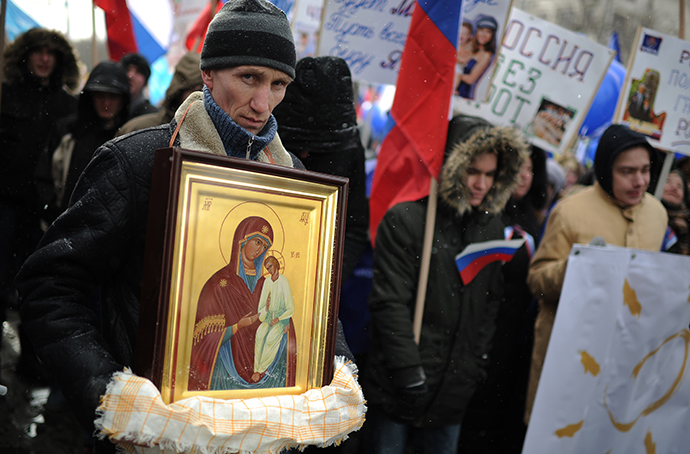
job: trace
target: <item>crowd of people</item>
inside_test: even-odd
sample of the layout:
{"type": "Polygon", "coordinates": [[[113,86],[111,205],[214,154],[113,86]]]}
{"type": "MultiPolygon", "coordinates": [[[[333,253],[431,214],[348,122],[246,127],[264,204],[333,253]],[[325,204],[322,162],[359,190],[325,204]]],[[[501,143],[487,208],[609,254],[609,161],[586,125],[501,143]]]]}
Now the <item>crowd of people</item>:
{"type": "MultiPolygon", "coordinates": [[[[228,0],[211,23],[200,54],[191,51],[180,60],[160,108],[153,107],[144,94],[150,70],[145,58],[135,54],[96,65],[75,97],[79,81],[78,60],[69,42],[59,32],[36,29],[27,31],[6,47],[0,126],[0,229],[0,322],[10,308],[21,314],[22,355],[17,372],[45,381],[84,427],[86,452],[116,452],[108,438],[93,439],[97,409],[114,373],[134,365],[154,150],[171,146],[347,177],[349,185],[342,271],[343,297],[336,339],[336,355],[355,361],[368,409],[363,429],[333,449],[347,453],[520,453],[557,309],[569,252],[574,243],[612,245],[690,255],[690,158],[678,159],[666,181],[661,202],[650,194],[660,176],[662,156],[643,135],[614,123],[601,136],[593,167],[587,170],[569,154],[555,158],[528,142],[519,130],[460,115],[450,121],[438,195],[393,206],[380,223],[373,253],[367,234],[369,225],[364,152],[356,112],[356,97],[348,64],[338,57],[306,57],[297,61],[292,32],[283,12],[265,0],[228,0]],[[454,260],[468,245],[508,238],[526,240],[509,263],[492,262],[465,283],[454,260]],[[418,288],[430,198],[437,198],[427,288],[418,288]],[[360,267],[370,268],[368,307],[347,299],[346,287],[360,267]],[[426,296],[420,336],[414,339],[413,315],[418,293],[426,296]],[[352,353],[347,344],[361,344],[355,337],[368,339],[365,350],[352,353]]],[[[266,255],[274,233],[260,217],[243,219],[235,234],[231,262],[205,283],[197,321],[220,316],[223,324],[196,347],[221,356],[228,347],[227,373],[206,363],[204,354],[192,350],[199,389],[224,389],[238,383],[261,382],[276,362],[285,375],[294,351],[284,352],[280,338],[287,333],[294,345],[291,291],[277,258],[266,255]],[[247,336],[241,360],[233,356],[231,347],[247,336]]],[[[473,74],[493,57],[496,20],[486,16],[461,28],[466,42],[457,56],[465,71],[456,82],[459,95],[469,97],[473,74]]]]}

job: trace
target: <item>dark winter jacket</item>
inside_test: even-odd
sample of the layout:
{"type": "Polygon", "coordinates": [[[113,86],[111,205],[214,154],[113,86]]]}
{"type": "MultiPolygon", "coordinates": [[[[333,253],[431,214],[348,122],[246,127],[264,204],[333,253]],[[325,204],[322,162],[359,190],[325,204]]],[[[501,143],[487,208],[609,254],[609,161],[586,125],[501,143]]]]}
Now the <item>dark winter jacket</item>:
{"type": "Polygon", "coordinates": [[[372,340],[368,373],[362,387],[370,404],[380,406],[390,418],[424,427],[433,427],[459,423],[478,382],[484,378],[489,358],[488,354],[495,328],[495,319],[503,293],[503,282],[500,263],[489,264],[467,285],[463,285],[455,264],[455,256],[471,243],[504,238],[504,226],[499,214],[516,184],[516,177],[527,154],[527,144],[516,130],[503,127],[492,128],[479,119],[457,117],[450,123],[448,148],[450,152],[443,169],[439,187],[439,199],[420,341],[419,346],[414,343],[412,326],[427,208],[427,199],[397,205],[387,212],[378,228],[375,252],[373,286],[369,301],[372,318],[372,340]],[[472,160],[488,149],[498,153],[498,170],[492,187],[479,207],[471,208],[464,177],[472,160]],[[429,391],[410,399],[405,390],[423,382],[429,391]]]}
{"type": "Polygon", "coordinates": [[[343,282],[349,278],[368,243],[368,201],[366,194],[365,155],[358,130],[351,73],[346,63],[341,57],[305,57],[296,64],[296,78],[287,88],[285,97],[273,112],[278,122],[278,130],[285,147],[299,156],[308,170],[349,178],[349,188],[342,274],[343,282]]]}
{"type": "MultiPolygon", "coordinates": [[[[108,142],[100,147],[79,180],[67,210],[50,226],[34,254],[25,262],[16,281],[22,300],[21,313],[23,324],[33,343],[40,359],[62,390],[82,425],[92,429],[95,411],[113,373],[134,365],[145,240],[154,150],[168,147],[176,125],[187,106],[191,106],[174,143],[178,147],[203,151],[222,156],[226,155],[222,141],[206,111],[201,93],[197,92],[188,97],[170,124],[135,132],[108,142]],[[100,320],[90,307],[94,295],[98,295],[100,320]]],[[[268,146],[277,165],[302,167],[299,160],[285,151],[277,135],[268,146]]],[[[268,162],[264,151],[256,150],[255,160],[268,162]]],[[[340,349],[341,354],[350,354],[345,347],[340,349]]]]}
{"type": "Polygon", "coordinates": [[[58,120],[74,113],[77,107],[77,100],[65,91],[64,86],[71,90],[76,89],[79,82],[79,72],[76,58],[68,41],[58,32],[41,29],[32,29],[20,35],[6,47],[4,54],[4,72],[5,78],[2,89],[0,128],[0,199],[34,210],[36,204],[33,183],[34,171],[41,152],[51,131],[58,120]],[[50,83],[46,86],[28,72],[26,63],[29,53],[44,46],[50,48],[56,56],[55,68],[50,78],[50,83]]]}
{"type": "Polygon", "coordinates": [[[129,90],[127,74],[121,66],[112,62],[101,62],[93,69],[79,97],[77,116],[68,117],[59,122],[52,134],[36,168],[36,186],[38,194],[38,206],[42,221],[49,225],[64,211],[78,179],[95,152],[102,144],[113,138],[115,133],[128,118],[129,90]],[[122,96],[122,106],[113,124],[108,126],[100,119],[94,106],[93,95],[97,92],[106,92],[122,96]]]}

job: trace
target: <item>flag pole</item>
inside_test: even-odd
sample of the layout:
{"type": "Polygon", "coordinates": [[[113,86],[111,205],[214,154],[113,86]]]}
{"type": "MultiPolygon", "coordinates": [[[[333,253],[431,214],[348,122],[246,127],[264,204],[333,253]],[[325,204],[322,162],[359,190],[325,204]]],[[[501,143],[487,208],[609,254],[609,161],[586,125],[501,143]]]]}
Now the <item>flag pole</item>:
{"type": "MultiPolygon", "coordinates": [[[[671,150],[665,150],[666,154],[662,169],[654,195],[659,200],[661,200],[666,182],[675,159],[675,153],[671,150]]],[[[679,31],[678,35],[680,39],[685,40],[685,0],[679,0],[679,31]]]]}
{"type": "Polygon", "coordinates": [[[430,186],[425,226],[425,231],[421,261],[420,266],[420,270],[413,323],[413,332],[416,345],[420,342],[422,322],[425,304],[426,291],[428,283],[428,279],[430,264],[430,260],[434,233],[437,208],[438,181],[432,176],[430,180],[430,186]]]}
{"type": "Polygon", "coordinates": [[[97,63],[98,59],[98,55],[96,33],[96,19],[95,8],[96,10],[95,0],[92,0],[92,37],[91,52],[92,64],[91,68],[95,67],[97,63]]]}
{"type": "MultiPolygon", "coordinates": [[[[3,0],[1,4],[0,15],[0,81],[4,80],[4,59],[5,37],[5,31],[6,9],[6,5],[7,1],[3,0]]],[[[1,100],[2,85],[0,83],[0,98],[1,100]]]]}

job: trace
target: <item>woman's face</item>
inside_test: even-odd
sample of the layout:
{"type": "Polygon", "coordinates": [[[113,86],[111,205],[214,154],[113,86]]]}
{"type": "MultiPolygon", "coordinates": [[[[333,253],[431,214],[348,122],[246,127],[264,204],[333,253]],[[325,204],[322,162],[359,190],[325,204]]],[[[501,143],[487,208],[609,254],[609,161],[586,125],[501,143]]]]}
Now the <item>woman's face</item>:
{"type": "Polygon", "coordinates": [[[468,26],[463,26],[462,25],[461,30],[459,37],[459,44],[461,45],[465,45],[470,39],[472,35],[471,36],[471,31],[468,26]]]}
{"type": "Polygon", "coordinates": [[[122,108],[123,104],[123,97],[118,94],[103,92],[94,92],[92,96],[94,107],[97,114],[102,120],[111,120],[117,116],[122,108]]]}
{"type": "Polygon", "coordinates": [[[513,194],[513,198],[517,200],[522,199],[530,190],[533,179],[533,167],[532,160],[528,159],[522,166],[518,175],[518,185],[513,194]]]}
{"type": "Polygon", "coordinates": [[[478,43],[483,46],[487,44],[493,39],[494,35],[494,31],[489,28],[478,28],[476,34],[476,38],[478,43]]]}
{"type": "Polygon", "coordinates": [[[244,246],[242,250],[243,255],[246,260],[253,261],[266,251],[268,246],[265,241],[258,237],[254,237],[247,241],[244,246]]]}
{"type": "Polygon", "coordinates": [[[670,204],[675,205],[680,205],[683,201],[683,182],[680,176],[675,173],[671,173],[668,177],[667,181],[662,194],[662,199],[670,204]]]}

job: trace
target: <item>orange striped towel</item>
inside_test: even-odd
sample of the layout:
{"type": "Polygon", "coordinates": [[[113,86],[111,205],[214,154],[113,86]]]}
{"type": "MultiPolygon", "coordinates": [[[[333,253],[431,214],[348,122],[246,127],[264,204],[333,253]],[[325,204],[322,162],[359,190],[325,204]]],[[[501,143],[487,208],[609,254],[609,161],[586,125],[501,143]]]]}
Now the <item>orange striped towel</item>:
{"type": "Polygon", "coordinates": [[[101,437],[107,437],[126,452],[143,454],[164,453],[277,453],[286,448],[302,448],[307,445],[327,446],[341,443],[350,432],[358,430],[364,422],[366,409],[363,394],[356,378],[357,370],[355,365],[341,357],[336,357],[334,378],[329,386],[310,390],[302,394],[245,399],[225,400],[202,397],[193,397],[165,405],[156,386],[147,379],[134,375],[128,370],[116,373],[98,409],[96,424],[101,437]]]}

